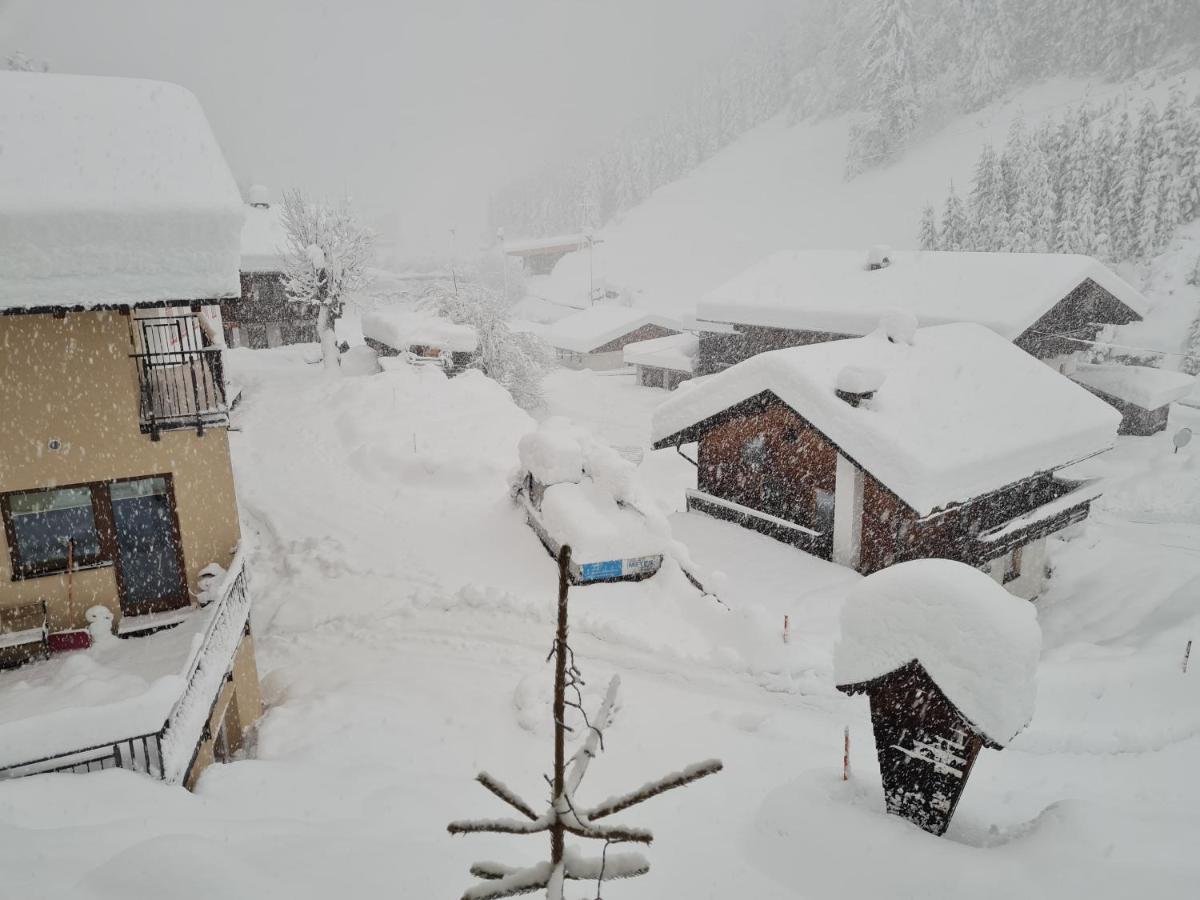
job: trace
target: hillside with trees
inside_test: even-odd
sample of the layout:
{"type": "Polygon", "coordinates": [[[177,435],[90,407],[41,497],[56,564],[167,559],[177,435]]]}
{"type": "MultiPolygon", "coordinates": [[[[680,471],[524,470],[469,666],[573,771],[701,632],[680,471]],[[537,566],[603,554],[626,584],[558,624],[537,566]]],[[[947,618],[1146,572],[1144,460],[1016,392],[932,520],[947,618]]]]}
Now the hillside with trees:
{"type": "Polygon", "coordinates": [[[784,112],[791,123],[850,114],[854,122],[845,152],[845,178],[895,160],[911,143],[957,117],[978,110],[1017,89],[1054,76],[1091,77],[1120,81],[1153,66],[1192,66],[1200,43],[1200,5],[1182,0],[810,0],[785,9],[745,37],[736,52],[698,73],[690,90],[668,103],[658,115],[633,124],[595,152],[552,166],[502,190],[490,200],[489,220],[512,235],[548,233],[604,223],[641,202],[657,189],[684,176],[749,130],[784,112]]]}

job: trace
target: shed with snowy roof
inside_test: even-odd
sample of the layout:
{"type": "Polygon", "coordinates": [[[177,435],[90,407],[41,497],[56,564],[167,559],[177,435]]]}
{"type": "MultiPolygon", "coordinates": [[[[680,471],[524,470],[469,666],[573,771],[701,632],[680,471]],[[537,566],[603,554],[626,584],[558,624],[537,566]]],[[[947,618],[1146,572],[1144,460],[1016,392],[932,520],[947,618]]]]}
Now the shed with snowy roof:
{"type": "Polygon", "coordinates": [[[563,365],[572,368],[607,369],[619,368],[625,365],[623,352],[626,345],[679,334],[685,330],[684,324],[678,320],[656,314],[644,309],[613,305],[597,305],[563,318],[545,330],[543,338],[556,352],[556,356],[563,365]]]}
{"type": "Polygon", "coordinates": [[[981,748],[1003,749],[1033,718],[1041,635],[1033,608],[1004,591],[983,573],[961,563],[932,559],[902,563],[866,578],[851,590],[841,613],[841,635],[834,652],[834,677],[838,690],[851,695],[866,694],[870,700],[872,721],[887,810],[939,836],[946,831],[981,748]]]}
{"type": "Polygon", "coordinates": [[[693,377],[695,357],[698,351],[698,338],[694,333],[685,332],[674,335],[627,344],[622,352],[625,366],[634,366],[637,371],[639,384],[648,387],[659,387],[674,391],[679,384],[693,377]]]}
{"type": "Polygon", "coordinates": [[[552,272],[558,261],[568,254],[602,242],[602,239],[585,232],[535,238],[526,238],[503,242],[504,253],[508,256],[521,259],[527,273],[531,275],[546,275],[552,272]]]}
{"type": "Polygon", "coordinates": [[[970,322],[984,325],[1041,360],[1055,363],[1089,347],[1105,327],[1140,320],[1149,306],[1138,291],[1098,261],[1082,255],[940,251],[897,251],[874,247],[870,253],[847,250],[782,251],[769,256],[713,290],[698,304],[697,316],[702,326],[698,373],[711,374],[763,351],[860,336],[871,332],[883,313],[896,309],[916,316],[923,325],[970,322]]]}
{"type": "Polygon", "coordinates": [[[760,354],[725,371],[684,385],[653,412],[652,437],[656,449],[698,442],[697,489],[690,492],[687,507],[734,521],[867,574],[906,559],[934,557],[953,559],[987,569],[1014,592],[1031,598],[1041,589],[1045,538],[1087,517],[1097,487],[1055,475],[1063,467],[1111,448],[1121,416],[1111,407],[985,327],[966,323],[923,328],[906,337],[904,329],[760,354]]]}
{"type": "Polygon", "coordinates": [[[1195,388],[1198,380],[1195,376],[1151,367],[1131,365],[1078,363],[1067,374],[1076,382],[1117,409],[1122,415],[1119,434],[1146,436],[1165,430],[1169,419],[1170,404],[1184,400],[1195,388]]]}

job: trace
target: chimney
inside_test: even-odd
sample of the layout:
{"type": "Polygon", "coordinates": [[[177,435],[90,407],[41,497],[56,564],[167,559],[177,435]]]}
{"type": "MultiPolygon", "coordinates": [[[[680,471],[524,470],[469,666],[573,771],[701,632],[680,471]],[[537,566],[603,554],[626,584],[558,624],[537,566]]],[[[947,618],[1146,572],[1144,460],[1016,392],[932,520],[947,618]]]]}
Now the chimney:
{"type": "Polygon", "coordinates": [[[248,197],[249,203],[252,207],[265,209],[270,207],[269,198],[269,193],[267,187],[261,184],[254,184],[249,188],[248,197]]]}
{"type": "Polygon", "coordinates": [[[884,380],[884,372],[874,368],[854,366],[846,366],[839,371],[836,381],[835,394],[842,400],[852,407],[859,407],[863,401],[870,400],[882,385],[884,380]]]}
{"type": "Polygon", "coordinates": [[[872,245],[868,250],[867,259],[867,268],[872,271],[884,268],[891,264],[892,251],[889,245],[882,244],[872,245]]]}

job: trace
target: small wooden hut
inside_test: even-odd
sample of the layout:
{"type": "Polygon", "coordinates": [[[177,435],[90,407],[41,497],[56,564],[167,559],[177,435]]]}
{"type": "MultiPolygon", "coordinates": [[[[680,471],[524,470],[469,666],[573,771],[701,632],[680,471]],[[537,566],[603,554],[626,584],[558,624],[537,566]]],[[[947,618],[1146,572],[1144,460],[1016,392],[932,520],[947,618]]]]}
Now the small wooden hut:
{"type": "Polygon", "coordinates": [[[850,695],[867,694],[887,812],[904,818],[938,836],[947,830],[981,748],[1000,749],[1025,727],[1033,713],[1034,678],[1040,647],[1040,633],[1033,610],[1003,590],[981,571],[949,560],[925,560],[898,565],[864,579],[849,595],[841,619],[842,637],[834,652],[836,689],[850,695]]]}

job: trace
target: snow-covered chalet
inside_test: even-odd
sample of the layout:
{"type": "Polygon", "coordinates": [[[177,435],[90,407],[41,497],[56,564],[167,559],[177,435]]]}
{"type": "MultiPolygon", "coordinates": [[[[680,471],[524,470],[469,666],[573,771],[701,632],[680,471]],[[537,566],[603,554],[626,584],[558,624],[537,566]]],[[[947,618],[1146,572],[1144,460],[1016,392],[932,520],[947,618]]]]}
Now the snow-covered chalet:
{"type": "Polygon", "coordinates": [[[241,235],[240,296],[220,304],[226,343],[229,347],[270,348],[291,344],[317,341],[317,309],[315,304],[293,302],[286,297],[284,272],[287,237],[277,204],[272,204],[268,189],[263,185],[253,185],[249,191],[241,235]]]}
{"type": "Polygon", "coordinates": [[[0,672],[0,779],[35,773],[124,767],[189,787],[205,765],[236,753],[261,709],[229,446],[218,305],[239,294],[239,239],[244,211],[237,188],[197,99],[175,85],[126,79],[0,72],[0,372],[0,663],[20,670],[0,672]]]}
{"type": "Polygon", "coordinates": [[[683,385],[653,412],[652,437],[655,449],[698,443],[697,488],[688,493],[688,507],[738,523],[866,574],[914,558],[948,558],[986,569],[1014,593],[1033,598],[1042,587],[1046,538],[1085,518],[1098,490],[1060,471],[1115,444],[1120,413],[983,325],[964,323],[914,329],[901,317],[867,336],[766,352],[712,376],[683,385]]]}
{"type": "Polygon", "coordinates": [[[627,345],[680,334],[685,330],[684,324],[673,318],[656,314],[645,309],[609,304],[600,304],[569,315],[547,328],[543,334],[544,341],[555,350],[556,357],[560,364],[569,368],[603,370],[625,367],[624,349],[627,345]]]}
{"type": "MultiPolygon", "coordinates": [[[[967,321],[984,325],[1072,379],[1095,343],[1109,340],[1114,327],[1140,320],[1149,307],[1141,293],[1101,263],[1083,255],[936,251],[895,251],[881,245],[866,251],[782,251],[767,257],[710,292],[696,307],[701,332],[696,374],[712,374],[764,351],[862,336],[872,331],[885,312],[901,311],[915,316],[923,326],[967,321]]],[[[1123,412],[1122,433],[1147,434],[1166,428],[1168,404],[1189,391],[1189,377],[1142,367],[1105,364],[1101,373],[1093,365],[1081,383],[1123,412]],[[1105,391],[1094,386],[1102,380],[1105,391]]]]}

